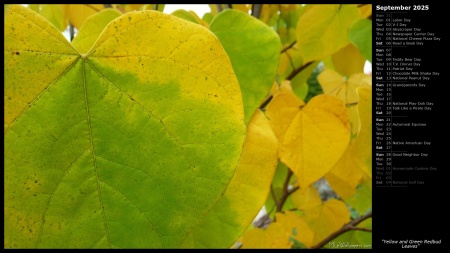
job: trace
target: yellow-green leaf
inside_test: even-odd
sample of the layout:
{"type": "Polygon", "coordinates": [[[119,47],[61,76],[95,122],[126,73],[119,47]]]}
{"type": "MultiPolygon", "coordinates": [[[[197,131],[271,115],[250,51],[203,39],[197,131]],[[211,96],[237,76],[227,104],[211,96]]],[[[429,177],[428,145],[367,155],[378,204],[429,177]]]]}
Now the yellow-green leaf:
{"type": "Polygon", "coordinates": [[[348,37],[348,28],[361,16],[356,6],[350,5],[326,4],[327,5],[319,4],[312,6],[300,16],[297,26],[297,43],[302,54],[304,62],[307,62],[321,59],[332,54],[344,46],[349,42],[348,37]]]}
{"type": "Polygon", "coordinates": [[[300,216],[294,212],[290,211],[287,211],[283,213],[276,213],[276,222],[282,225],[287,236],[288,234],[287,239],[291,240],[291,238],[297,240],[303,244],[307,247],[311,247],[313,242],[314,232],[310,228],[306,222],[300,216]]]}
{"type": "Polygon", "coordinates": [[[274,222],[269,225],[266,229],[260,229],[256,228],[248,230],[243,236],[242,241],[242,249],[289,249],[293,246],[293,242],[289,240],[289,233],[286,232],[284,227],[281,223],[274,222]]]}
{"type": "Polygon", "coordinates": [[[355,194],[345,199],[345,202],[353,208],[361,215],[362,215],[369,210],[372,206],[372,180],[370,177],[364,176],[362,182],[357,188],[355,194]]]}
{"type": "Polygon", "coordinates": [[[176,10],[170,14],[186,20],[196,24],[200,24],[196,18],[192,15],[192,13],[187,11],[183,9],[178,9],[180,10],[176,10]]]}
{"type": "Polygon", "coordinates": [[[345,224],[350,221],[350,213],[347,207],[343,202],[336,199],[329,199],[324,203],[308,210],[308,213],[302,217],[309,227],[314,233],[314,237],[312,241],[313,245],[317,244],[329,235],[339,229],[345,224]]]}
{"type": "MultiPolygon", "coordinates": [[[[340,158],[344,152],[350,140],[350,128],[348,112],[343,102],[339,99],[330,95],[317,95],[310,100],[306,106],[297,109],[294,118],[287,119],[283,117],[282,122],[288,122],[288,126],[282,142],[279,155],[281,159],[294,173],[299,181],[300,188],[305,188],[326,174],[335,164],[340,158]]],[[[289,116],[295,113],[292,107],[289,116]]],[[[274,101],[278,100],[281,96],[275,96],[274,101]]]]}
{"type": "MultiPolygon", "coordinates": [[[[350,231],[345,233],[334,239],[325,245],[324,248],[331,249],[359,249],[357,250],[366,249],[372,249],[372,234],[371,232],[355,230],[350,231]]],[[[372,219],[370,218],[360,223],[357,227],[360,228],[372,229],[372,219]]]]}
{"type": "Polygon", "coordinates": [[[5,248],[178,248],[184,238],[212,209],[221,199],[239,163],[245,138],[244,112],[238,83],[229,58],[218,40],[208,29],[157,11],[137,11],[123,15],[108,24],[88,54],[79,54],[54,26],[37,13],[20,5],[13,5],[6,12],[4,33],[5,111],[5,184],[4,188],[5,210],[5,248]]]}
{"type": "Polygon", "coordinates": [[[225,192],[222,199],[215,205],[213,210],[206,216],[202,219],[201,223],[194,228],[181,246],[184,248],[229,248],[251,223],[263,205],[268,195],[278,159],[277,153],[278,149],[278,142],[270,127],[266,118],[260,110],[257,110],[253,116],[248,126],[246,139],[241,159],[236,171],[225,192]],[[254,174],[258,174],[256,179],[254,174]]]}
{"type": "Polygon", "coordinates": [[[370,62],[372,62],[372,20],[364,19],[360,19],[354,23],[349,29],[348,36],[351,43],[355,45],[363,56],[370,62]]]}
{"type": "Polygon", "coordinates": [[[235,74],[240,84],[244,106],[245,122],[249,121],[254,112],[261,104],[269,92],[271,86],[275,80],[280,54],[281,46],[279,37],[272,29],[257,19],[243,12],[230,9],[228,9],[218,14],[211,22],[210,29],[219,39],[231,60],[235,74]]]}
{"type": "Polygon", "coordinates": [[[84,24],[83,24],[75,37],[72,41],[73,47],[77,49],[81,53],[87,53],[94,44],[100,34],[109,22],[123,14],[115,9],[109,8],[101,11],[89,17],[84,24]]]}

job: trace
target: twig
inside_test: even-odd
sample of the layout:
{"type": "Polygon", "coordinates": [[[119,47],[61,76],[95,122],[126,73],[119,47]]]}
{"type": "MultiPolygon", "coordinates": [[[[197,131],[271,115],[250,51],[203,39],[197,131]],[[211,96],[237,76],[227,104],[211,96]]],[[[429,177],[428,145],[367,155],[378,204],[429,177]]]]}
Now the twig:
{"type": "Polygon", "coordinates": [[[262,4],[252,4],[252,6],[251,15],[256,18],[259,19],[260,17],[261,12],[262,8],[262,4]]]}
{"type": "Polygon", "coordinates": [[[287,78],[286,76],[286,80],[292,80],[296,75],[309,66],[314,62],[312,61],[311,61],[296,69],[292,72],[291,73],[287,78]]]}
{"type": "Polygon", "coordinates": [[[300,188],[298,186],[293,188],[294,189],[288,190],[288,189],[290,178],[292,177],[293,173],[290,169],[288,169],[288,173],[283,186],[283,194],[279,200],[277,201],[275,201],[276,208],[276,212],[281,212],[284,205],[288,197],[294,192],[300,188]]]}
{"type": "Polygon", "coordinates": [[[368,228],[354,227],[349,228],[352,230],[355,230],[367,232],[372,232],[372,229],[368,228]]]}
{"type": "MultiPolygon", "coordinates": [[[[303,70],[309,66],[313,63],[315,62],[311,61],[302,66],[298,68],[293,70],[289,76],[284,79],[287,80],[291,80],[298,74],[303,70]]],[[[260,110],[264,110],[264,109],[273,98],[272,94],[263,101],[259,108],[260,110]]]]}
{"type": "Polygon", "coordinates": [[[281,53],[281,54],[285,52],[291,48],[295,45],[297,41],[295,39],[292,43],[283,49],[282,49],[280,53],[281,53]]]}
{"type": "Polygon", "coordinates": [[[74,27],[71,22],[70,24],[69,22],[69,30],[70,36],[70,40],[71,42],[74,38],[74,27]]]}
{"type": "MultiPolygon", "coordinates": [[[[319,249],[340,235],[351,230],[363,230],[363,229],[360,228],[356,229],[355,225],[356,226],[363,221],[367,219],[372,217],[372,212],[370,212],[348,223],[335,232],[331,234],[320,242],[310,248],[313,249],[319,249]]],[[[367,233],[372,231],[368,229],[364,229],[367,233]]]]}

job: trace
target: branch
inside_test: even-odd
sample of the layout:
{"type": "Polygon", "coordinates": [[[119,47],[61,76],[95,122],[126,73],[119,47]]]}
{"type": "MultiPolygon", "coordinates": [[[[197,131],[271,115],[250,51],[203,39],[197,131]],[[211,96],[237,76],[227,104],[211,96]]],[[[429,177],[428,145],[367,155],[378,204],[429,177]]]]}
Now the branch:
{"type": "Polygon", "coordinates": [[[74,27],[71,22],[70,24],[69,22],[69,30],[70,36],[70,40],[71,42],[74,38],[74,27]]]}
{"type": "Polygon", "coordinates": [[[291,44],[286,47],[280,52],[281,54],[285,52],[291,48],[295,45],[297,41],[295,39],[291,44]]]}
{"type": "Polygon", "coordinates": [[[303,70],[309,66],[314,62],[312,61],[311,61],[296,69],[292,72],[291,73],[287,78],[286,76],[286,80],[291,80],[298,74],[303,70]]]}
{"type": "MultiPolygon", "coordinates": [[[[286,80],[291,80],[298,74],[313,63],[315,62],[311,61],[300,67],[294,70],[289,76],[284,79],[286,80]]],[[[273,96],[271,95],[267,97],[260,106],[259,108],[260,110],[264,110],[264,109],[273,98],[273,96]]]]}
{"type": "Polygon", "coordinates": [[[368,228],[356,227],[352,227],[349,229],[354,230],[355,230],[367,232],[372,232],[372,229],[368,228]]]}
{"type": "Polygon", "coordinates": [[[252,6],[251,15],[258,19],[260,18],[260,16],[262,8],[262,4],[252,4],[252,6]]]}
{"type": "Polygon", "coordinates": [[[284,205],[288,197],[294,192],[300,188],[297,186],[290,190],[288,190],[289,182],[293,174],[293,172],[289,169],[288,168],[288,173],[283,186],[283,194],[279,200],[277,201],[275,201],[276,208],[276,212],[281,212],[284,205]]]}
{"type": "Polygon", "coordinates": [[[319,249],[326,245],[329,242],[336,238],[340,235],[351,230],[360,230],[368,232],[370,232],[373,230],[369,229],[358,228],[354,227],[356,226],[363,221],[367,219],[372,217],[372,211],[348,223],[335,232],[331,234],[320,242],[310,248],[313,249],[319,249]]]}

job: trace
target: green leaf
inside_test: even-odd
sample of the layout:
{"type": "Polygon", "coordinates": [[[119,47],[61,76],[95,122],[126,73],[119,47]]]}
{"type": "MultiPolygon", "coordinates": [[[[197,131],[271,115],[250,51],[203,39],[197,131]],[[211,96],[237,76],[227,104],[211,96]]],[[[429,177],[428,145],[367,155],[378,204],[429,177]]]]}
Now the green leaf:
{"type": "Polygon", "coordinates": [[[68,24],[67,21],[64,16],[63,9],[62,5],[52,4],[29,4],[28,7],[29,8],[35,11],[51,22],[58,30],[63,31],[64,31],[68,24]]]}
{"type": "Polygon", "coordinates": [[[189,12],[183,9],[178,9],[180,10],[176,10],[170,14],[186,20],[196,24],[200,24],[199,23],[193,15],[189,12]]]}
{"type": "Polygon", "coordinates": [[[304,102],[309,90],[309,87],[307,83],[308,78],[309,78],[319,63],[319,61],[316,61],[304,69],[291,80],[292,89],[295,94],[301,99],[302,99],[304,102]]]}
{"type": "MultiPolygon", "coordinates": [[[[356,230],[352,230],[345,233],[334,239],[324,246],[324,248],[333,249],[372,249],[372,233],[370,232],[356,230]]],[[[360,223],[357,227],[371,229],[372,227],[372,219],[370,218],[360,223]]]]}
{"type": "Polygon", "coordinates": [[[206,22],[208,24],[210,24],[213,18],[214,18],[212,14],[209,12],[208,12],[204,14],[202,18],[202,20],[206,22]]]}
{"type": "Polygon", "coordinates": [[[304,62],[319,60],[327,56],[332,54],[341,48],[348,44],[348,28],[361,16],[356,6],[351,5],[328,4],[324,5],[315,4],[311,6],[309,9],[303,12],[298,21],[297,28],[297,42],[303,57],[304,62]]]}
{"type": "Polygon", "coordinates": [[[263,113],[259,110],[257,110],[249,123],[247,131],[247,137],[245,142],[241,160],[237,169],[221,200],[208,215],[204,217],[201,223],[193,229],[182,245],[183,249],[192,247],[199,248],[230,248],[236,240],[249,226],[264,204],[270,188],[278,158],[278,142],[268,123],[263,113]],[[255,172],[259,175],[257,179],[254,178],[255,172]]]}
{"type": "Polygon", "coordinates": [[[350,27],[348,35],[350,42],[356,46],[361,54],[370,62],[372,62],[372,21],[367,19],[359,19],[350,27]]]}
{"type": "Polygon", "coordinates": [[[122,13],[115,9],[110,8],[100,11],[100,12],[89,17],[81,27],[75,38],[73,39],[72,44],[80,53],[87,53],[94,44],[100,34],[109,22],[118,17],[122,15],[122,13]]]}
{"type": "Polygon", "coordinates": [[[354,195],[350,197],[345,199],[345,202],[351,206],[361,215],[363,214],[372,207],[372,193],[371,178],[367,179],[363,183],[358,186],[354,195]]]}
{"type": "Polygon", "coordinates": [[[259,20],[241,11],[227,9],[216,16],[211,23],[210,28],[213,33],[217,36],[227,53],[232,63],[235,73],[240,85],[243,99],[246,125],[255,111],[259,107],[267,95],[275,79],[280,55],[281,45],[278,35],[266,25],[259,20]]]}
{"type": "Polygon", "coordinates": [[[239,163],[245,137],[244,111],[238,83],[230,61],[217,38],[205,28],[157,11],[140,11],[127,13],[109,23],[88,53],[80,55],[56,28],[35,12],[19,5],[9,7],[5,18],[4,41],[5,90],[4,213],[4,248],[139,248],[178,247],[187,235],[213,208],[221,199],[239,163]]]}

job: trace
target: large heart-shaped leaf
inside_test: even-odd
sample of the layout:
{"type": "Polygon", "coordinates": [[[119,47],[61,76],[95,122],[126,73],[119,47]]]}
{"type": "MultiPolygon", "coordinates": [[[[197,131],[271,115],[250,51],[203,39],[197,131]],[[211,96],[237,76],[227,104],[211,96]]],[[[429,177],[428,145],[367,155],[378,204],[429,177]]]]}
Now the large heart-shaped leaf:
{"type": "Polygon", "coordinates": [[[214,208],[190,234],[183,243],[181,247],[210,248],[229,248],[244,231],[248,227],[263,205],[268,195],[270,187],[278,160],[278,142],[268,123],[268,121],[260,110],[257,110],[250,121],[247,130],[247,136],[239,165],[222,198],[214,208]],[[258,178],[254,178],[255,173],[258,173],[258,178]]]}
{"type": "Polygon", "coordinates": [[[235,171],[240,159],[245,136],[243,105],[238,83],[229,60],[219,41],[208,29],[157,11],[142,11],[125,14],[109,23],[88,53],[80,55],[51,23],[30,9],[17,5],[8,8],[5,19],[5,62],[5,184],[4,189],[5,209],[5,248],[108,248],[178,247],[187,235],[212,209],[221,199],[235,171]]]}

